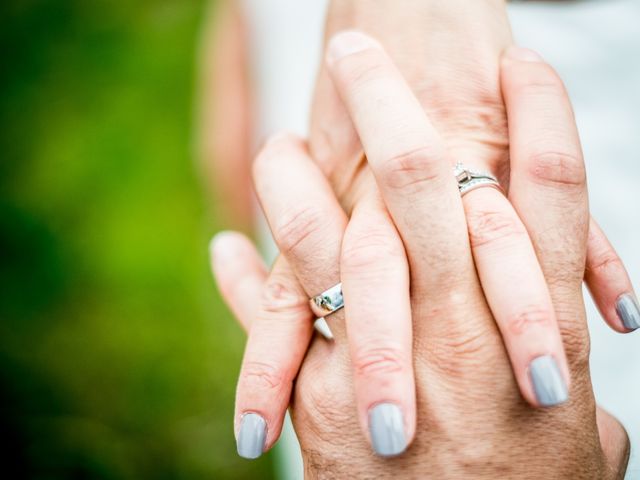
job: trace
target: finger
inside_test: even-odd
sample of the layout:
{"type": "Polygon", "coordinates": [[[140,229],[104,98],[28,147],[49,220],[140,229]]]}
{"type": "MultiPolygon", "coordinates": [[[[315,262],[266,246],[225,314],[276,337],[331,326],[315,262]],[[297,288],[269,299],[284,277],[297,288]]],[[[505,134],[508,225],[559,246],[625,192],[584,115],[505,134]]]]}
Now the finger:
{"type": "Polygon", "coordinates": [[[523,49],[511,48],[504,57],[501,66],[501,76],[504,98],[507,109],[510,140],[511,168],[511,185],[509,197],[530,235],[550,290],[570,365],[577,369],[588,368],[589,341],[582,299],[582,280],[584,275],[589,216],[585,169],[576,124],[566,90],[556,73],[533,52],[523,49]]]}
{"type": "MultiPolygon", "coordinates": [[[[503,346],[485,301],[477,301],[481,293],[470,250],[466,220],[459,192],[453,174],[453,166],[440,139],[421,106],[391,61],[375,40],[356,32],[344,32],[333,37],[328,46],[327,65],[337,90],[352,118],[384,201],[404,244],[411,269],[410,273],[412,305],[413,311],[421,312],[422,321],[414,323],[413,336],[416,342],[428,341],[429,348],[415,350],[422,358],[415,365],[426,370],[434,369],[437,375],[476,375],[478,364],[503,346]],[[469,304],[474,301],[475,315],[468,315],[469,304]],[[453,351],[454,355],[448,358],[448,353],[453,351]]],[[[500,370],[508,368],[506,362],[500,365],[500,370]]]]}
{"type": "Polygon", "coordinates": [[[210,257],[212,272],[224,299],[236,318],[244,329],[248,331],[252,321],[256,316],[258,303],[252,300],[260,298],[267,275],[267,270],[258,252],[249,239],[245,236],[237,232],[228,231],[219,233],[213,238],[210,244],[210,257]]]}
{"type": "MultiPolygon", "coordinates": [[[[235,426],[238,454],[245,458],[254,459],[272,447],[281,433],[285,413],[289,404],[294,381],[306,352],[312,333],[312,317],[309,309],[307,296],[284,258],[280,256],[267,280],[261,297],[258,301],[258,312],[250,328],[236,392],[235,426]]],[[[244,302],[255,302],[257,298],[245,298],[244,302]]]]}
{"type": "Polygon", "coordinates": [[[603,317],[614,330],[623,333],[630,332],[640,328],[640,308],[627,272],[622,261],[597,223],[591,217],[588,241],[586,263],[585,280],[594,301],[603,317]]]}
{"type": "Polygon", "coordinates": [[[336,87],[350,114],[363,145],[385,202],[407,248],[410,263],[424,267],[412,272],[412,288],[417,295],[444,293],[448,294],[450,284],[461,277],[468,282],[475,282],[468,245],[464,213],[457,189],[452,177],[452,168],[442,142],[413,93],[391,61],[376,41],[358,32],[344,32],[333,37],[328,48],[327,63],[336,87]]]}
{"type": "Polygon", "coordinates": [[[293,380],[297,374],[311,336],[311,315],[306,302],[306,297],[289,266],[283,258],[277,260],[271,273],[267,278],[266,270],[255,248],[244,235],[234,232],[223,232],[215,236],[211,243],[213,269],[223,297],[240,322],[249,332],[249,338],[247,343],[236,394],[235,430],[239,455],[248,458],[256,458],[271,447],[280,435],[285,414],[291,394],[293,380]]]}
{"type": "MultiPolygon", "coordinates": [[[[308,154],[303,143],[292,137],[280,137],[269,142],[256,161],[254,168],[256,190],[278,245],[296,273],[308,295],[315,295],[340,282],[340,253],[346,226],[346,217],[328,183],[308,154]]],[[[349,321],[358,326],[373,322],[365,333],[367,346],[356,350],[355,369],[361,365],[357,362],[366,361],[371,365],[363,367],[365,375],[355,370],[360,381],[356,389],[360,414],[365,432],[370,432],[373,448],[379,455],[399,454],[405,447],[413,431],[415,422],[415,396],[411,363],[411,336],[406,332],[411,328],[408,295],[408,282],[395,282],[407,268],[401,253],[387,260],[389,276],[381,276],[390,281],[385,292],[390,304],[399,306],[399,316],[392,309],[379,312],[377,318],[361,317],[371,312],[360,310],[353,304],[349,321]],[[376,347],[396,351],[401,346],[405,349],[400,359],[402,369],[385,371],[385,359],[356,357],[376,347]],[[390,404],[402,409],[403,422],[387,424],[390,404]],[[375,388],[386,382],[398,386],[398,390],[375,388]],[[396,333],[387,337],[394,317],[398,324],[396,333]],[[379,319],[381,315],[388,315],[393,312],[393,319],[379,319]],[[402,441],[384,442],[395,437],[402,437],[402,441]],[[410,422],[411,428],[404,427],[410,422]]],[[[355,270],[361,279],[370,271],[379,271],[379,264],[363,262],[355,270]]],[[[362,285],[353,289],[353,268],[347,271],[347,284],[352,296],[362,285]]],[[[351,346],[363,332],[355,329],[348,338],[351,346]]],[[[348,267],[353,267],[349,252],[341,257],[348,267]]],[[[340,332],[340,328],[334,328],[337,314],[329,316],[334,332],[340,332]]],[[[365,285],[376,288],[380,285],[370,279],[365,285]]],[[[399,246],[399,239],[395,237],[395,245],[399,246]]],[[[393,231],[387,230],[387,238],[393,231]]]]}
{"type": "Polygon", "coordinates": [[[360,422],[378,455],[391,456],[401,454],[412,440],[415,433],[415,388],[412,361],[412,340],[409,271],[404,248],[378,194],[374,192],[357,204],[353,212],[344,237],[341,264],[342,282],[345,299],[346,322],[352,361],[354,368],[354,379],[360,422]]]}
{"type": "MultiPolygon", "coordinates": [[[[309,157],[304,143],[294,135],[285,134],[272,137],[257,157],[253,167],[254,182],[257,194],[277,245],[282,255],[286,257],[309,298],[326,290],[340,282],[339,262],[342,239],[347,222],[346,214],[342,210],[325,178],[309,157]]],[[[328,319],[341,318],[342,312],[337,312],[328,319]]]]}
{"type": "Polygon", "coordinates": [[[508,200],[497,190],[490,188],[480,188],[467,193],[463,199],[466,213],[472,250],[477,269],[486,298],[500,330],[511,361],[516,380],[525,399],[534,406],[555,406],[567,400],[568,396],[569,373],[554,309],[547,285],[526,229],[508,200]]]}

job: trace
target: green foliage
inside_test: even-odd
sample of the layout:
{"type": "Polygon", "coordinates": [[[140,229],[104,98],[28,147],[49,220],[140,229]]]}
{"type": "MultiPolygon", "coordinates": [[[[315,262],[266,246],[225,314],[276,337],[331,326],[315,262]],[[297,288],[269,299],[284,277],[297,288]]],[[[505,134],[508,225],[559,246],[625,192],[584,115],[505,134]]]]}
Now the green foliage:
{"type": "Polygon", "coordinates": [[[217,296],[207,268],[206,243],[215,226],[206,207],[192,159],[195,53],[204,4],[196,0],[137,1],[27,0],[1,3],[0,153],[0,420],[6,447],[2,449],[3,471],[11,478],[270,478],[268,459],[250,463],[237,458],[232,429],[233,395],[243,338],[217,296]]]}

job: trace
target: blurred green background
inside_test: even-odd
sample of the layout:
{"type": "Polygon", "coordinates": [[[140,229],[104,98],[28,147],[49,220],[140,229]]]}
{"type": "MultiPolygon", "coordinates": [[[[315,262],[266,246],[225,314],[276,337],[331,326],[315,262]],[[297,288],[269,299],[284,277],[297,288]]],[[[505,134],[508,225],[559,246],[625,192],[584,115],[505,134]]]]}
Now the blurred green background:
{"type": "Polygon", "coordinates": [[[234,478],[271,478],[270,457],[250,463],[236,456],[232,428],[233,396],[244,336],[222,304],[209,275],[206,246],[217,225],[205,201],[192,153],[196,74],[195,55],[206,2],[194,0],[89,1],[77,0],[21,0],[0,2],[1,73],[0,116],[0,270],[0,387],[3,478],[234,478]]]}

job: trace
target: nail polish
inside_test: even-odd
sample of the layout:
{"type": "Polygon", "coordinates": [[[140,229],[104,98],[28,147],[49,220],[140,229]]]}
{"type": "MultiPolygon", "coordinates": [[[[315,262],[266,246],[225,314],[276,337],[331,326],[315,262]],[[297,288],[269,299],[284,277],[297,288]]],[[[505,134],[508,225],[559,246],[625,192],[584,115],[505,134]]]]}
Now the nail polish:
{"type": "Polygon", "coordinates": [[[237,439],[237,451],[239,456],[249,459],[255,459],[262,455],[266,438],[266,422],[260,415],[253,413],[247,413],[242,418],[240,428],[237,439]]]}
{"type": "Polygon", "coordinates": [[[565,402],[568,398],[568,394],[566,385],[556,361],[552,356],[549,355],[536,358],[530,364],[529,371],[535,394],[538,401],[541,406],[549,407],[558,405],[565,402]]]}
{"type": "Polygon", "coordinates": [[[616,302],[616,311],[623,324],[627,329],[634,330],[640,328],[640,307],[636,298],[631,294],[622,294],[616,302]]]}
{"type": "Polygon", "coordinates": [[[369,412],[369,430],[373,448],[376,454],[386,457],[399,455],[405,451],[407,445],[402,412],[397,405],[389,403],[381,403],[372,408],[369,412]]]}

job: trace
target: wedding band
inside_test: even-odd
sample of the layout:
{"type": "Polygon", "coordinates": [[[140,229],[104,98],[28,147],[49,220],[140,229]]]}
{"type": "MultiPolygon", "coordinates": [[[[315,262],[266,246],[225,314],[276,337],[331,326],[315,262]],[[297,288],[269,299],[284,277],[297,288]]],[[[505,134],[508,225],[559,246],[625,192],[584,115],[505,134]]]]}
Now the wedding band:
{"type": "Polygon", "coordinates": [[[344,307],[344,301],[342,291],[342,284],[338,283],[320,294],[311,298],[310,303],[311,309],[316,317],[321,318],[325,317],[344,307]]]}
{"type": "Polygon", "coordinates": [[[463,196],[471,191],[485,186],[495,188],[504,193],[496,177],[489,173],[485,172],[480,172],[471,170],[465,167],[462,163],[458,162],[454,170],[454,175],[458,184],[460,195],[463,196]]]}

